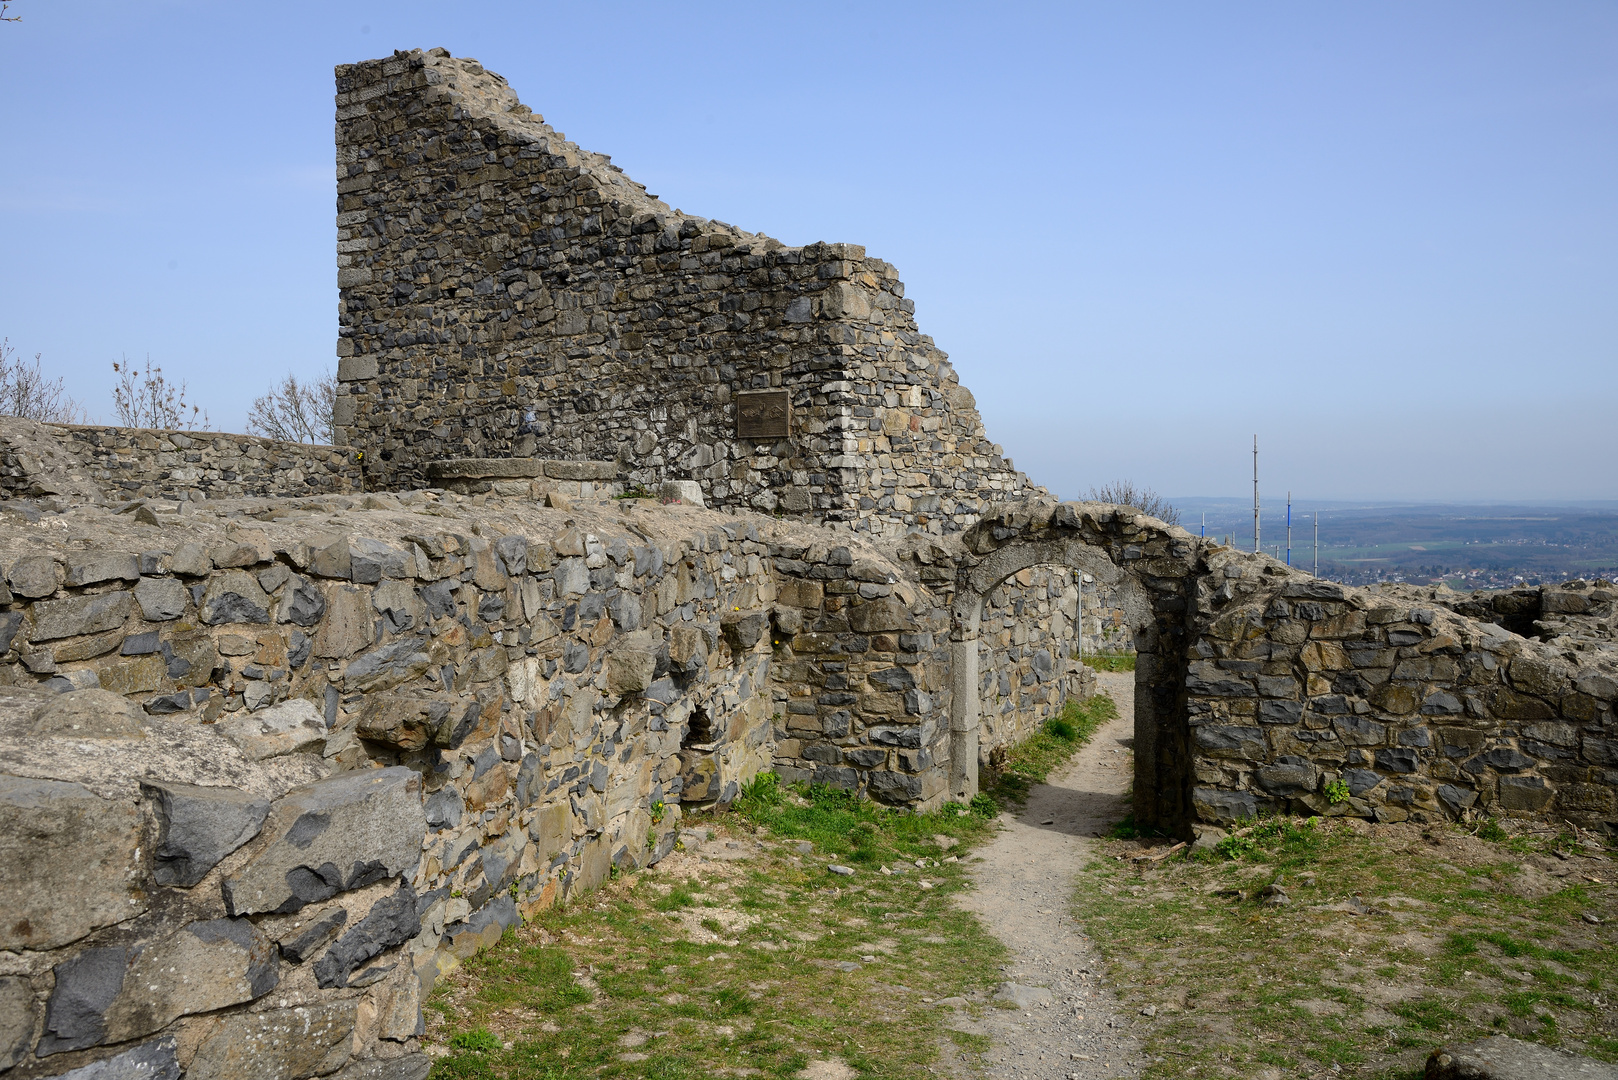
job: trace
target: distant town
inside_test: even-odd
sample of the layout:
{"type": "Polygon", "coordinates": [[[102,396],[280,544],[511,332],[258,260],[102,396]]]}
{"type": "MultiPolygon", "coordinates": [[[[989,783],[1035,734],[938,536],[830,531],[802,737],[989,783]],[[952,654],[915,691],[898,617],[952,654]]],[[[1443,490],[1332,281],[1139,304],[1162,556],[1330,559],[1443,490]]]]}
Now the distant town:
{"type": "MultiPolygon", "coordinates": [[[[1309,504],[1293,502],[1290,562],[1306,570],[1318,566],[1318,576],[1353,585],[1393,582],[1427,585],[1441,582],[1460,591],[1558,583],[1572,579],[1618,579],[1618,502],[1573,505],[1347,504],[1309,504]],[[1315,548],[1315,514],[1319,515],[1319,549],[1315,548]]],[[[1184,527],[1250,550],[1253,544],[1252,504],[1226,499],[1172,499],[1184,527]]],[[[1261,508],[1260,543],[1265,551],[1286,561],[1288,540],[1284,505],[1261,508]]]]}

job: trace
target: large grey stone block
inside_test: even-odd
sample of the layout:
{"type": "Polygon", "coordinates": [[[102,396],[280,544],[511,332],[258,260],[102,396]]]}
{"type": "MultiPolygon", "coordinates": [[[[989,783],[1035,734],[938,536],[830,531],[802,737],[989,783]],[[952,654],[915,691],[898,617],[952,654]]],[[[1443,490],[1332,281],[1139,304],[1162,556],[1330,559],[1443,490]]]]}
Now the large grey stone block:
{"type": "Polygon", "coordinates": [[[284,1080],[326,1075],[345,1065],[350,1055],[350,1037],[355,1025],[358,1000],[346,1000],[324,1004],[225,1016],[199,1048],[187,1073],[187,1080],[284,1080]]]}
{"type": "Polygon", "coordinates": [[[75,555],[70,559],[64,582],[68,586],[83,586],[114,580],[137,581],[140,577],[138,556],[131,553],[91,551],[75,555]]]}
{"type": "Polygon", "coordinates": [[[167,1036],[121,1052],[113,1056],[55,1075],[44,1080],[180,1080],[182,1072],[177,1055],[177,1043],[173,1036],[167,1036]]]}
{"type": "Polygon", "coordinates": [[[258,761],[300,752],[318,753],[324,749],[327,731],[322,713],[311,701],[299,698],[282,702],[257,713],[220,721],[216,726],[219,731],[239,747],[249,761],[258,761]]]}
{"type": "Polygon", "coordinates": [[[159,578],[149,577],[141,579],[134,589],[134,595],[144,618],[152,622],[168,621],[184,615],[189,597],[188,591],[178,579],[170,577],[159,578]]]}
{"type": "Polygon", "coordinates": [[[154,856],[154,879],[161,885],[189,887],[199,882],[219,861],[257,835],[269,810],[269,801],[233,788],[201,787],[182,783],[151,780],[141,783],[142,791],[152,799],[158,832],[154,856]]]}
{"type": "Polygon", "coordinates": [[[102,632],[122,628],[130,612],[130,593],[122,591],[101,594],[69,597],[58,600],[42,600],[33,605],[35,624],[32,640],[38,642],[102,632]]]}
{"type": "Polygon", "coordinates": [[[58,586],[58,564],[54,558],[46,556],[25,556],[12,563],[7,574],[7,581],[12,592],[25,598],[36,599],[51,595],[58,586]]]}
{"type": "Polygon", "coordinates": [[[0,949],[50,949],[75,941],[97,928],[126,920],[146,910],[148,903],[140,872],[141,816],[133,802],[104,800],[80,784],[0,776],[0,883],[0,949]]]}
{"type": "Polygon", "coordinates": [[[399,766],[345,773],[294,789],[272,806],[260,841],[263,846],[223,885],[227,909],[235,915],[262,912],[291,912],[344,891],[396,876],[417,862],[426,828],[419,775],[407,768],[399,766]]]}
{"type": "Polygon", "coordinates": [[[216,919],[191,923],[176,931],[142,943],[90,949],[55,967],[55,985],[47,1007],[45,1030],[37,1049],[40,1056],[102,1044],[124,1042],[157,1031],[179,1017],[214,1010],[256,999],[275,987],[280,979],[275,943],[245,919],[216,919]]]}
{"type": "Polygon", "coordinates": [[[1433,1051],[1425,1064],[1424,1080],[1618,1080],[1618,1067],[1586,1057],[1504,1036],[1495,1036],[1460,1046],[1447,1046],[1433,1051]]]}

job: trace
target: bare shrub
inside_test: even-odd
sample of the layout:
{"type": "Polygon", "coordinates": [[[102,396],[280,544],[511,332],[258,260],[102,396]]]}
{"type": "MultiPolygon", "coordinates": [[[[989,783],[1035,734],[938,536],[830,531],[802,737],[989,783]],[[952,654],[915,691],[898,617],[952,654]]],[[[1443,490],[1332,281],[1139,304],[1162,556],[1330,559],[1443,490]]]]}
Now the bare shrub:
{"type": "Polygon", "coordinates": [[[186,400],[187,386],[183,380],[177,387],[166,380],[160,367],[154,367],[148,356],[144,369],[125,358],[111,366],[118,377],[113,389],[115,408],[120,424],[126,427],[159,429],[210,430],[210,423],[207,413],[186,400]]]}
{"type": "Polygon", "coordinates": [[[1148,488],[1137,488],[1132,481],[1125,479],[1112,482],[1099,487],[1092,487],[1086,498],[1095,501],[1133,507],[1170,525],[1177,525],[1180,520],[1180,512],[1163,497],[1148,488]]]}
{"type": "Polygon", "coordinates": [[[9,339],[0,339],[0,414],[51,423],[80,423],[86,420],[85,410],[76,400],[66,394],[63,379],[59,377],[53,380],[46,377],[40,363],[42,354],[36,353],[31,361],[17,354],[16,349],[9,345],[9,339]]]}
{"type": "Polygon", "coordinates": [[[248,419],[248,430],[253,433],[278,440],[329,445],[334,437],[333,411],[337,386],[336,378],[327,372],[314,382],[301,383],[290,372],[282,382],[254,400],[248,419]]]}

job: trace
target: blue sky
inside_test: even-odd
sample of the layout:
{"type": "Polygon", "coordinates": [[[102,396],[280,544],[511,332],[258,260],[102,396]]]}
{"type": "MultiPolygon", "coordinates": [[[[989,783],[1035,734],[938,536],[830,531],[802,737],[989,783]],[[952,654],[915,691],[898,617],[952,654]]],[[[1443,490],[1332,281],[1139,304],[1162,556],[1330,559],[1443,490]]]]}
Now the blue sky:
{"type": "Polygon", "coordinates": [[[854,241],[898,266],[919,316],[978,397],[990,434],[1036,479],[1066,497],[1123,476],[1171,495],[1240,496],[1249,489],[1251,435],[1262,438],[1266,490],[1306,499],[1618,499],[1618,4],[1604,3],[851,4],[241,3],[14,0],[23,22],[1,25],[0,334],[66,378],[94,416],[111,419],[111,360],[148,357],[182,379],[220,427],[239,430],[252,397],[287,370],[310,376],[332,365],[335,313],[332,65],[437,44],[504,74],[525,102],[580,144],[604,153],[674,206],[792,242],[854,241]]]}

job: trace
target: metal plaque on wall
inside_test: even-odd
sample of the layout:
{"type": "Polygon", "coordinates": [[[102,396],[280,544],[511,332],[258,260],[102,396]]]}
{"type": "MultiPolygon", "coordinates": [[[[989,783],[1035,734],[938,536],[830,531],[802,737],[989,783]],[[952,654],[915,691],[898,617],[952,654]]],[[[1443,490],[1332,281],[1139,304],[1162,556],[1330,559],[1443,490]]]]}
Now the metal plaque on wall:
{"type": "Polygon", "coordinates": [[[736,394],[737,410],[737,437],[757,439],[788,437],[790,426],[790,396],[788,391],[780,391],[744,392],[736,394]]]}

